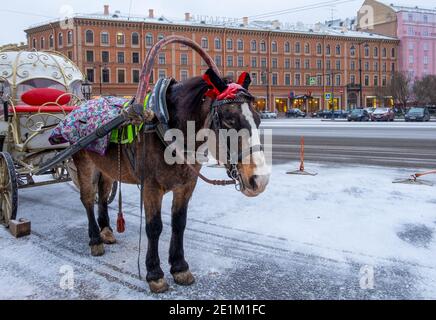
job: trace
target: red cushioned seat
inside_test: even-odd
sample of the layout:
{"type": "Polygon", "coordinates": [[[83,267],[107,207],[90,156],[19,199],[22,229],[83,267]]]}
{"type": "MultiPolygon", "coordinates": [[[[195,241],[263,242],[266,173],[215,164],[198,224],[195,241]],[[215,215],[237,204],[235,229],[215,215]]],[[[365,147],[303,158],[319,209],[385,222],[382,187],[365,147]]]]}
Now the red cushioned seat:
{"type": "Polygon", "coordinates": [[[33,106],[49,105],[50,106],[62,105],[66,105],[71,101],[71,96],[67,94],[64,91],[52,88],[36,88],[28,91],[21,95],[21,99],[25,104],[33,106]]]}
{"type": "Polygon", "coordinates": [[[14,108],[10,107],[9,109],[9,113],[13,113],[15,108],[15,113],[42,113],[40,112],[47,113],[69,113],[76,109],[78,107],[76,106],[42,106],[44,107],[39,106],[19,105],[14,108]]]}

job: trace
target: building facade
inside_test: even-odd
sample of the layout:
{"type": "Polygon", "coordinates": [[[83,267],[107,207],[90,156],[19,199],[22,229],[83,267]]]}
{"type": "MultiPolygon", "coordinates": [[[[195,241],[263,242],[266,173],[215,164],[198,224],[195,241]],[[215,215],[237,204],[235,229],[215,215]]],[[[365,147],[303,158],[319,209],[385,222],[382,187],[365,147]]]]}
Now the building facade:
{"type": "MultiPolygon", "coordinates": [[[[144,57],[152,46],[163,37],[175,34],[187,37],[197,42],[212,56],[223,75],[236,78],[244,71],[249,72],[253,80],[251,90],[257,98],[257,108],[261,110],[268,109],[283,112],[294,106],[309,112],[333,108],[344,109],[360,106],[373,106],[377,100],[379,105],[391,104],[391,99],[377,97],[378,89],[388,83],[397,63],[397,53],[398,41],[394,38],[341,29],[287,30],[276,20],[270,23],[248,22],[247,17],[240,21],[220,23],[194,19],[188,13],[182,21],[170,21],[163,17],[156,18],[152,9],[147,17],[126,17],[117,12],[112,15],[106,5],[103,14],[75,16],[66,27],[62,22],[55,21],[26,29],[30,49],[59,51],[74,61],[93,84],[94,94],[113,95],[131,95],[135,94],[144,57]],[[360,84],[362,84],[362,98],[360,98],[360,84]]],[[[208,68],[192,50],[180,45],[171,45],[160,53],[155,65],[153,78],[171,76],[179,80],[202,75],[208,68]]]]}
{"type": "Polygon", "coordinates": [[[436,9],[424,9],[416,6],[410,7],[396,6],[387,1],[366,0],[362,8],[359,12],[358,19],[360,23],[358,29],[364,31],[395,37],[400,40],[398,60],[399,64],[399,70],[409,73],[411,79],[419,79],[427,75],[436,75],[436,9]],[[373,16],[368,20],[367,18],[372,10],[373,16]]]}

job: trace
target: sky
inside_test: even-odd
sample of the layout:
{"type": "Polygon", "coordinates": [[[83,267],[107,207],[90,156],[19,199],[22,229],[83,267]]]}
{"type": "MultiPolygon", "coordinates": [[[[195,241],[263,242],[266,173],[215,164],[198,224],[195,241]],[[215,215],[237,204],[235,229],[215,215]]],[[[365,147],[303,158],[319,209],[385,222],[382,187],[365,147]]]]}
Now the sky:
{"type": "MultiPolygon", "coordinates": [[[[309,24],[329,20],[333,17],[340,18],[355,16],[357,11],[365,0],[338,0],[335,5],[330,4],[334,0],[294,0],[290,1],[278,0],[186,0],[182,1],[172,0],[61,0],[20,0],[10,1],[2,0],[0,8],[0,19],[2,27],[0,34],[0,44],[15,43],[26,40],[24,30],[32,25],[66,16],[66,12],[86,13],[102,12],[104,4],[110,5],[111,12],[118,10],[126,14],[130,11],[132,15],[148,15],[148,9],[155,9],[155,15],[183,19],[185,12],[189,12],[193,15],[203,15],[217,17],[241,18],[245,16],[251,17],[266,13],[294,9],[286,14],[276,14],[262,20],[271,20],[278,19],[282,22],[287,23],[303,22],[309,24]],[[304,6],[320,4],[324,3],[324,7],[294,10],[304,6]]],[[[436,7],[434,0],[414,0],[413,5],[431,8],[436,7]]],[[[411,0],[392,0],[395,4],[406,5],[411,5],[411,0]]]]}

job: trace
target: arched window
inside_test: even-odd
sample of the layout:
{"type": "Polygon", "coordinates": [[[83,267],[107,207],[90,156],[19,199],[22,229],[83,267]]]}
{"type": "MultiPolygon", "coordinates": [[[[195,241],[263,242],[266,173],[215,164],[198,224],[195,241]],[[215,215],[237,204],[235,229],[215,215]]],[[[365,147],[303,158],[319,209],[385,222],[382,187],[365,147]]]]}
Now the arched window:
{"type": "Polygon", "coordinates": [[[63,46],[63,33],[59,33],[58,36],[58,44],[59,46],[63,46]]]}
{"type": "Polygon", "coordinates": [[[120,32],[118,32],[117,35],[117,46],[124,46],[125,44],[125,37],[124,33],[120,32]]]}
{"type": "Polygon", "coordinates": [[[36,38],[33,38],[32,43],[32,45],[33,49],[37,49],[37,42],[36,38]]]}
{"type": "Polygon", "coordinates": [[[331,53],[331,47],[332,46],[328,45],[326,47],[326,55],[330,55],[331,53]]]}
{"type": "Polygon", "coordinates": [[[300,42],[296,42],[295,47],[295,53],[299,54],[300,52],[301,54],[301,46],[300,42]]]}
{"type": "Polygon", "coordinates": [[[94,42],[94,34],[92,30],[87,30],[85,34],[85,42],[88,44],[93,44],[94,42]]]}
{"type": "Polygon", "coordinates": [[[233,40],[231,39],[227,39],[226,44],[227,50],[233,50],[233,40]]]}
{"type": "Polygon", "coordinates": [[[109,45],[109,33],[107,32],[101,32],[100,36],[101,40],[101,44],[104,45],[109,45]]]}
{"type": "Polygon", "coordinates": [[[131,41],[133,46],[137,46],[141,43],[138,42],[140,41],[139,38],[139,34],[137,32],[133,32],[131,36],[131,41]]]}
{"type": "Polygon", "coordinates": [[[42,37],[40,39],[40,50],[46,49],[45,48],[45,39],[46,38],[42,37]]]}
{"type": "Polygon", "coordinates": [[[260,51],[262,52],[266,52],[266,42],[263,40],[261,40],[259,45],[260,47],[260,51]]]}
{"type": "Polygon", "coordinates": [[[290,44],[287,40],[287,42],[285,42],[284,47],[284,52],[286,53],[290,53],[290,44]]]}
{"type": "Polygon", "coordinates": [[[391,57],[394,58],[396,57],[396,52],[395,48],[392,48],[391,53],[391,57]]]}
{"type": "Polygon", "coordinates": [[[216,50],[220,50],[222,49],[221,40],[220,38],[215,38],[214,42],[215,48],[216,50]]]}
{"type": "Polygon", "coordinates": [[[365,46],[364,51],[364,53],[365,57],[369,57],[370,56],[370,52],[369,48],[370,50],[369,46],[365,46]]]}
{"type": "Polygon", "coordinates": [[[54,47],[54,36],[51,34],[49,37],[49,47],[52,48],[54,47]]]}
{"type": "Polygon", "coordinates": [[[309,43],[305,43],[305,47],[304,48],[305,54],[310,54],[310,44],[309,43]]]}
{"type": "Polygon", "coordinates": [[[164,35],[164,34],[159,34],[158,37],[158,41],[162,40],[162,38],[163,40],[165,36],[164,35]]]}
{"type": "Polygon", "coordinates": [[[147,33],[145,41],[146,42],[146,46],[152,46],[153,44],[153,35],[151,33],[147,33]]]}
{"type": "Polygon", "coordinates": [[[317,49],[317,54],[320,55],[322,54],[322,47],[321,43],[319,43],[318,42],[317,47],[316,51],[317,49]]]}
{"type": "Polygon", "coordinates": [[[239,51],[243,51],[244,49],[244,41],[242,39],[238,39],[237,42],[237,50],[239,51]]]}
{"type": "Polygon", "coordinates": [[[388,49],[384,48],[382,50],[382,57],[385,58],[387,57],[387,50],[388,49]]]}
{"type": "Polygon", "coordinates": [[[251,46],[250,44],[251,48],[251,51],[255,52],[256,50],[257,52],[257,41],[255,40],[251,40],[251,46]]]}
{"type": "Polygon", "coordinates": [[[209,47],[208,38],[204,37],[201,40],[201,47],[204,49],[208,49],[209,47]]]}
{"type": "Polygon", "coordinates": [[[374,57],[377,58],[379,54],[378,47],[374,47],[374,57]]]}
{"type": "Polygon", "coordinates": [[[337,45],[336,46],[336,51],[335,49],[336,55],[341,55],[341,45],[339,44],[337,45]]]}
{"type": "Polygon", "coordinates": [[[355,57],[356,53],[356,49],[354,45],[352,47],[351,45],[350,51],[350,55],[351,57],[355,57]]]}
{"type": "Polygon", "coordinates": [[[69,45],[73,44],[73,33],[70,29],[70,31],[68,31],[67,36],[67,44],[69,45]]]}
{"type": "Polygon", "coordinates": [[[276,41],[273,41],[271,44],[271,49],[273,53],[277,53],[278,51],[278,46],[276,41]]]}

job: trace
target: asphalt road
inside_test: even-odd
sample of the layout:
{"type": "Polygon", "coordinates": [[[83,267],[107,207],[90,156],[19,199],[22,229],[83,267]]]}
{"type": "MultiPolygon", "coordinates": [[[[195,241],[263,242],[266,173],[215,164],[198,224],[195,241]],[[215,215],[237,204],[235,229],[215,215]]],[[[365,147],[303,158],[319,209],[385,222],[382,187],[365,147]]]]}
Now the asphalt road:
{"type": "Polygon", "coordinates": [[[272,129],[272,147],[274,164],[293,160],[298,160],[300,156],[300,140],[303,135],[305,139],[305,160],[312,161],[374,165],[413,168],[436,168],[436,122],[418,123],[407,123],[403,121],[397,121],[393,123],[351,123],[341,120],[327,120],[297,119],[293,120],[283,119],[263,120],[261,128],[266,129],[272,129]]]}

